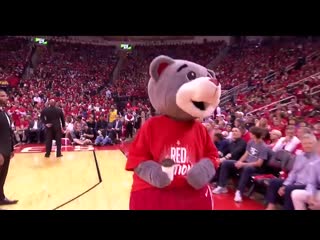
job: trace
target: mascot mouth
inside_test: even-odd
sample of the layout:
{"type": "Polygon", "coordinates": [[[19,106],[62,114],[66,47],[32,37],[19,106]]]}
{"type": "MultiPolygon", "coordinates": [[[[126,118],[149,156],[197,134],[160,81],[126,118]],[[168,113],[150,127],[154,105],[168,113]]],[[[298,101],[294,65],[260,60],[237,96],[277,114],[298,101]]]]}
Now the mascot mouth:
{"type": "Polygon", "coordinates": [[[202,111],[206,110],[205,109],[205,105],[204,102],[200,102],[192,101],[192,102],[194,105],[196,107],[202,111]]]}

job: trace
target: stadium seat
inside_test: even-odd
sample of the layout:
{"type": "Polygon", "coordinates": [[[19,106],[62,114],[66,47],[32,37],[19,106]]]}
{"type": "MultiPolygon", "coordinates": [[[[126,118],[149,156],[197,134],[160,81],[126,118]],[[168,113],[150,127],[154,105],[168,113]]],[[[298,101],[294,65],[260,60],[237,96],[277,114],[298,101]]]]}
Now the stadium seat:
{"type": "Polygon", "coordinates": [[[256,174],[250,178],[250,186],[247,195],[249,198],[252,194],[257,188],[257,187],[261,187],[263,188],[259,190],[264,190],[268,185],[269,180],[275,178],[286,178],[291,169],[292,169],[295,158],[294,155],[284,150],[281,150],[277,152],[272,154],[271,157],[267,163],[265,168],[267,173],[263,174],[256,174]]]}

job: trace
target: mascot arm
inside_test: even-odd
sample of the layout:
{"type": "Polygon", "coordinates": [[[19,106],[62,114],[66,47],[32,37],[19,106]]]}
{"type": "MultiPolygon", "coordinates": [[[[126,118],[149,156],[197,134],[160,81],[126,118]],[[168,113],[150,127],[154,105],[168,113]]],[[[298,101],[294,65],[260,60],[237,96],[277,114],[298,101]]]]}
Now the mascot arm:
{"type": "Polygon", "coordinates": [[[151,185],[158,188],[163,188],[169,185],[170,185],[171,181],[166,173],[162,171],[162,166],[158,163],[152,160],[148,160],[141,163],[134,170],[134,172],[142,179],[147,182],[151,185]]]}
{"type": "Polygon", "coordinates": [[[192,167],[189,171],[187,175],[187,181],[192,187],[196,189],[200,189],[207,185],[211,180],[214,176],[216,171],[213,163],[211,159],[205,158],[203,159],[202,159],[192,167]]]}
{"type": "Polygon", "coordinates": [[[130,147],[130,148],[125,169],[128,171],[133,171],[137,176],[151,185],[158,188],[163,188],[169,185],[171,181],[166,173],[162,171],[162,166],[157,162],[153,160],[153,156],[149,149],[150,149],[150,145],[148,140],[149,132],[149,127],[150,121],[146,121],[136,136],[130,147]]]}
{"type": "Polygon", "coordinates": [[[207,131],[208,130],[204,130],[204,138],[203,136],[205,146],[204,157],[192,167],[189,171],[187,175],[187,181],[192,187],[196,189],[200,189],[207,185],[209,183],[216,173],[216,169],[217,169],[219,165],[218,156],[218,152],[209,135],[207,131]]]}
{"type": "Polygon", "coordinates": [[[149,122],[147,121],[138,132],[136,136],[131,144],[127,157],[127,160],[125,168],[128,171],[134,171],[135,168],[139,166],[139,164],[147,160],[149,160],[154,159],[152,154],[150,150],[150,145],[147,137],[149,132],[148,128],[149,122]]]}

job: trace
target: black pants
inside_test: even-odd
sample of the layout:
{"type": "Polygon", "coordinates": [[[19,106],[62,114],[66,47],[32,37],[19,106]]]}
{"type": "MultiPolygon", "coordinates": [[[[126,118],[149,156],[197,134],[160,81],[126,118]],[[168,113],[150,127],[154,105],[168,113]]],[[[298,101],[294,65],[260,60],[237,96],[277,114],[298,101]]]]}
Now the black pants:
{"type": "Polygon", "coordinates": [[[40,129],[32,130],[34,129],[30,130],[29,129],[27,130],[26,131],[26,138],[29,144],[29,142],[31,142],[32,135],[36,135],[37,139],[37,142],[40,143],[40,137],[41,131],[40,129]]]}
{"type": "Polygon", "coordinates": [[[0,200],[1,200],[5,198],[4,191],[4,186],[6,179],[9,167],[10,160],[10,156],[5,156],[4,154],[4,162],[2,166],[0,166],[0,200]]]}
{"type": "Polygon", "coordinates": [[[51,152],[52,148],[52,141],[55,140],[56,142],[57,152],[57,156],[60,156],[61,154],[61,141],[62,133],[61,128],[56,128],[52,127],[50,128],[46,128],[46,156],[49,156],[51,152]]]}
{"type": "Polygon", "coordinates": [[[221,167],[219,166],[216,170],[216,172],[214,176],[211,180],[210,183],[218,182],[220,174],[221,167]]]}
{"type": "Polygon", "coordinates": [[[120,139],[121,135],[121,130],[115,130],[116,135],[116,139],[120,139]]]}
{"type": "Polygon", "coordinates": [[[126,136],[127,138],[131,137],[132,139],[133,135],[133,123],[129,122],[128,121],[126,128],[126,136]]]}
{"type": "MultiPolygon", "coordinates": [[[[274,204],[280,201],[281,197],[278,194],[278,192],[284,181],[285,180],[279,179],[271,179],[270,182],[267,192],[266,197],[266,199],[268,203],[272,203],[274,204]]],[[[284,210],[294,210],[293,202],[292,201],[291,197],[291,193],[293,190],[300,189],[305,189],[306,185],[289,185],[285,187],[285,193],[283,197],[283,206],[284,210]]]]}

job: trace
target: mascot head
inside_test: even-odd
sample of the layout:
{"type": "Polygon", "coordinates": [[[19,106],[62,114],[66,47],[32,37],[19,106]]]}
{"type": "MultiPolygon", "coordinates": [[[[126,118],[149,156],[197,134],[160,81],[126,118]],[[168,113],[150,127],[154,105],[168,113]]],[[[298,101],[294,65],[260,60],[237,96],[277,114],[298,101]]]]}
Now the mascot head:
{"type": "Polygon", "coordinates": [[[172,58],[165,56],[158,56],[151,62],[149,71],[151,77],[148,84],[148,92],[151,104],[159,114],[163,114],[175,119],[182,120],[190,120],[198,118],[204,118],[210,116],[218,105],[220,100],[221,92],[221,86],[213,71],[195,63],[183,60],[172,59],[172,58]]]}

